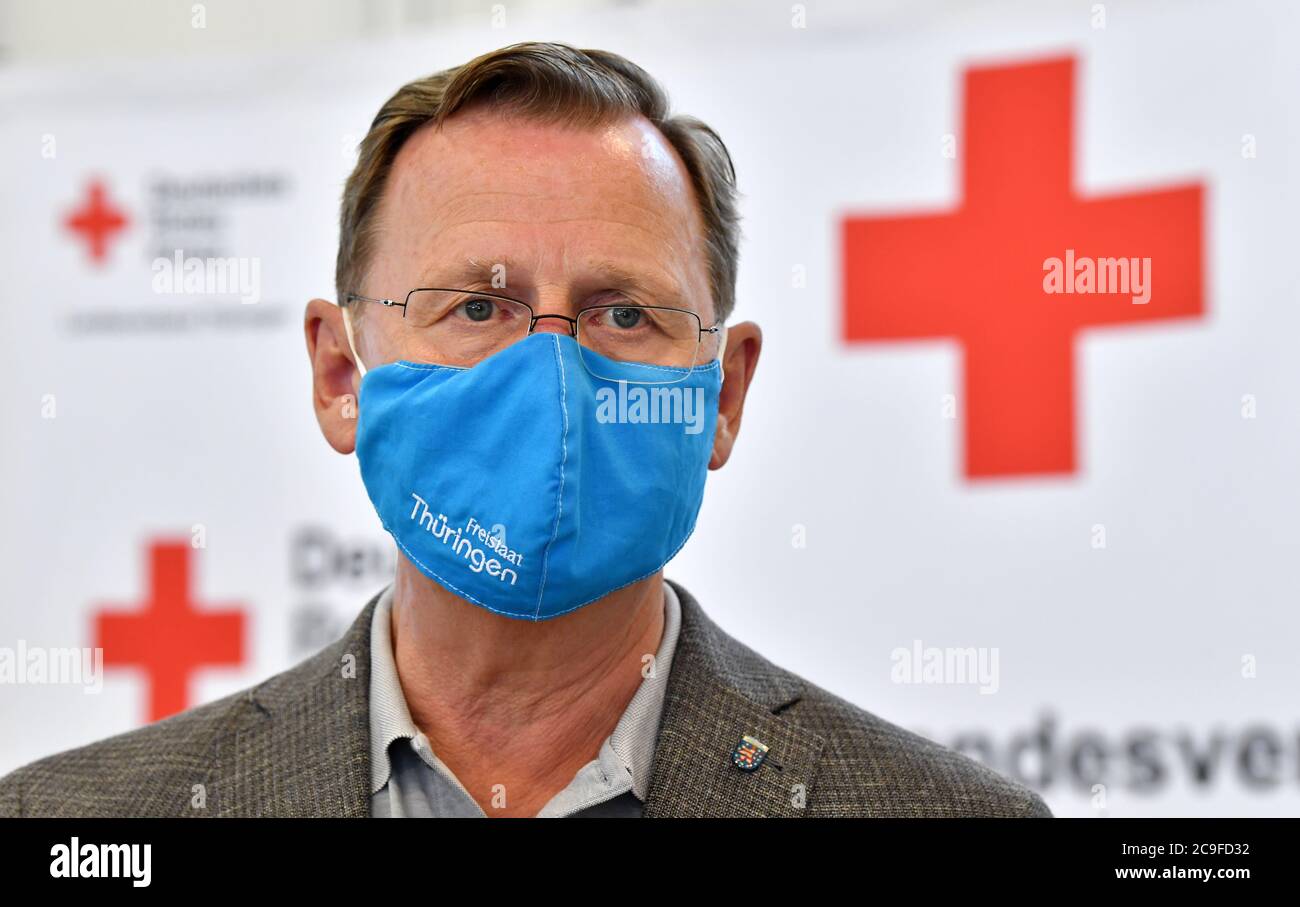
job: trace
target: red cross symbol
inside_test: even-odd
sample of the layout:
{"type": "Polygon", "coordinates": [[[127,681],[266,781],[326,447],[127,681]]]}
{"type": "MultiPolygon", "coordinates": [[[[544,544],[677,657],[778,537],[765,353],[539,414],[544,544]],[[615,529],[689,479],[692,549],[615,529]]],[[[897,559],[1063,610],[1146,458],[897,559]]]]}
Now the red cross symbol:
{"type": "Polygon", "coordinates": [[[126,228],[129,222],[124,212],[114,207],[108,199],[103,183],[97,180],[90,183],[87,199],[80,208],[70,213],[65,220],[65,227],[87,241],[91,260],[100,265],[106,260],[108,241],[115,233],[126,228]]]}
{"type": "Polygon", "coordinates": [[[940,214],[846,218],[843,225],[843,334],[848,342],[955,338],[963,351],[965,475],[970,478],[1076,472],[1075,337],[1083,328],[1201,317],[1204,311],[1202,264],[1203,186],[1194,183],[1151,191],[1084,197],[1074,189],[1074,59],[1066,58],[1028,64],[970,69],[965,75],[961,199],[954,211],[940,214]],[[1150,302],[1134,305],[1131,294],[1055,295],[1044,292],[1044,264],[1050,257],[1064,260],[1069,249],[1076,259],[1149,258],[1150,302]]]}
{"type": "Polygon", "coordinates": [[[190,566],[191,547],[187,540],[154,542],[150,547],[150,594],[142,612],[102,611],[95,616],[95,646],[104,648],[104,665],[141,667],[148,676],[150,689],[149,721],[155,721],[186,709],[189,702],[189,677],[199,665],[237,666],[243,662],[244,613],[230,604],[223,610],[196,611],[191,595],[190,566]]]}

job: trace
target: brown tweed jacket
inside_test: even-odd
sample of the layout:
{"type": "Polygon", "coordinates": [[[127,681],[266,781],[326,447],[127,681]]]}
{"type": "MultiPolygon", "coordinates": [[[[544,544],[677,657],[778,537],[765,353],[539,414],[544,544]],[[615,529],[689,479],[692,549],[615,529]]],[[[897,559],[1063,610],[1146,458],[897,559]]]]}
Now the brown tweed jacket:
{"type": "MultiPolygon", "coordinates": [[[[644,811],[645,816],[814,817],[1051,816],[1039,796],[968,758],[882,720],[772,664],[716,627],[689,593],[674,583],[682,605],[682,619],[644,811]],[[730,755],[744,734],[769,745],[769,760],[750,774],[734,767],[730,755]]],[[[254,687],[137,730],[39,760],[0,779],[0,816],[205,816],[366,817],[369,809],[369,631],[376,595],[340,641],[298,665],[254,687]]]]}

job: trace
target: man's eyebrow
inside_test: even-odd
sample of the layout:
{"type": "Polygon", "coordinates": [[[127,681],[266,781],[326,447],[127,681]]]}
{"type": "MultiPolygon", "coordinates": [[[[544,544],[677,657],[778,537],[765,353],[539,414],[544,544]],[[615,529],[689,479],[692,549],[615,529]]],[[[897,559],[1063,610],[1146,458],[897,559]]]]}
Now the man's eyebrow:
{"type": "Polygon", "coordinates": [[[456,289],[473,284],[490,284],[495,274],[502,273],[508,284],[508,276],[512,268],[510,260],[486,260],[470,256],[454,264],[432,267],[423,272],[422,285],[456,289]]]}
{"type": "Polygon", "coordinates": [[[684,303],[683,296],[675,281],[663,280],[631,270],[618,263],[606,260],[589,263],[588,269],[599,274],[611,287],[620,288],[641,289],[654,297],[657,302],[669,305],[680,305],[684,303]]]}
{"type": "MultiPolygon", "coordinates": [[[[454,264],[433,267],[424,273],[423,285],[451,288],[469,288],[475,285],[491,285],[495,277],[502,277],[502,292],[508,294],[511,286],[510,275],[519,266],[508,258],[485,259],[469,256],[454,264]]],[[[595,274],[610,288],[642,290],[662,305],[685,306],[684,296],[675,281],[660,279],[652,275],[642,273],[611,260],[599,260],[587,263],[583,272],[595,274]]]]}

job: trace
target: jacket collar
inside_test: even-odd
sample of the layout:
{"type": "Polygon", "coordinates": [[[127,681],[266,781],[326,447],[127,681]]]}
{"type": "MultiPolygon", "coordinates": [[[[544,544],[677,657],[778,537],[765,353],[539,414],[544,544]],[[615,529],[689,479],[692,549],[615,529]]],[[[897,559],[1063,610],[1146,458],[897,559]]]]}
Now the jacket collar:
{"type": "MultiPolygon", "coordinates": [[[[669,678],[644,809],[645,816],[802,816],[802,798],[811,790],[816,764],[825,740],[796,726],[780,713],[801,699],[804,681],[773,665],[722,631],[683,587],[672,582],[681,604],[681,626],[669,678]],[[754,772],[743,772],[732,763],[732,753],[745,735],[769,746],[765,762],[754,772]]],[[[218,815],[368,817],[371,755],[369,742],[370,628],[378,594],[374,595],[341,639],[293,670],[275,676],[245,693],[247,707],[237,712],[231,732],[222,736],[208,781],[208,798],[218,815]]]]}

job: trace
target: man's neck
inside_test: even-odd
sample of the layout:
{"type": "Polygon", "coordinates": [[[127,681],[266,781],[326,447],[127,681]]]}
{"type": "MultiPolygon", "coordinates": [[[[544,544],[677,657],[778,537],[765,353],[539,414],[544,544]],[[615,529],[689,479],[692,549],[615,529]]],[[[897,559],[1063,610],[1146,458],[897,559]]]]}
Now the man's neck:
{"type": "Polygon", "coordinates": [[[664,626],[663,580],[661,571],[564,616],[539,623],[499,616],[451,594],[399,557],[394,590],[391,621],[394,655],[400,682],[414,722],[428,738],[432,748],[489,816],[532,816],[571,781],[578,770],[595,757],[641,683],[647,656],[657,653],[664,626]]]}

